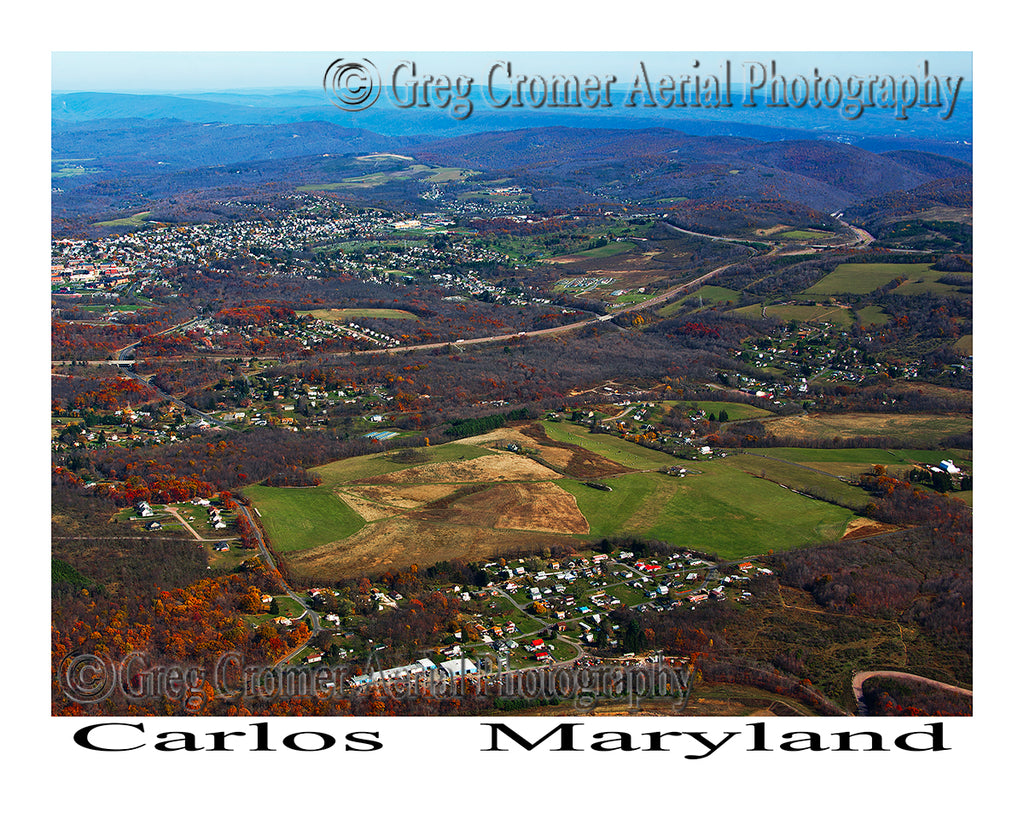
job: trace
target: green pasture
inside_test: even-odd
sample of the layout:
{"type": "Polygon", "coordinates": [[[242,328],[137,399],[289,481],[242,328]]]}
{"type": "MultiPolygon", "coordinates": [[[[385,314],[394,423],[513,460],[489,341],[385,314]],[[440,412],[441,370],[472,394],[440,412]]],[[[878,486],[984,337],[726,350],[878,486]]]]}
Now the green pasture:
{"type": "Polygon", "coordinates": [[[585,428],[564,422],[543,421],[542,423],[549,437],[558,441],[579,445],[597,454],[631,469],[655,469],[665,466],[679,464],[679,460],[666,453],[646,448],[611,435],[601,433],[591,434],[585,428]]]}
{"type": "Polygon", "coordinates": [[[366,521],[337,497],[330,489],[323,486],[313,487],[271,487],[252,485],[244,488],[243,492],[260,511],[261,521],[276,551],[284,553],[306,549],[347,537],[359,530],[366,521]]]}
{"type": "MultiPolygon", "coordinates": [[[[863,294],[871,292],[900,276],[906,276],[909,281],[929,270],[931,266],[926,263],[848,263],[838,265],[835,270],[804,291],[810,295],[829,295],[845,293],[863,294]]],[[[939,273],[936,277],[943,275],[939,273]]]]}
{"type": "Polygon", "coordinates": [[[712,553],[727,559],[779,551],[841,537],[854,513],[832,504],[808,498],[743,471],[743,463],[730,463],[728,459],[700,463],[698,471],[679,479],[659,473],[636,473],[604,479],[611,492],[594,489],[577,480],[563,479],[557,482],[574,495],[591,528],[590,537],[628,534],[660,540],[712,553]]]}

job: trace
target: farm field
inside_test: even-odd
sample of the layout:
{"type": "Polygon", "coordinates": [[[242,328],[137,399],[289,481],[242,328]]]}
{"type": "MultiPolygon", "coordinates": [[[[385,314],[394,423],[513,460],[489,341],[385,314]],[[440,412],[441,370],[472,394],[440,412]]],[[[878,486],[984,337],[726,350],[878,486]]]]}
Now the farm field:
{"type": "Polygon", "coordinates": [[[741,463],[727,459],[702,463],[683,479],[658,473],[635,473],[603,480],[613,490],[609,493],[569,479],[558,482],[575,495],[581,510],[591,524],[591,536],[635,535],[670,542],[730,559],[778,551],[841,537],[854,513],[839,507],[806,497],[745,472],[741,463]]]}
{"type": "Polygon", "coordinates": [[[124,218],[94,223],[96,226],[113,227],[125,226],[126,227],[136,227],[147,223],[147,218],[151,213],[151,211],[143,211],[124,218]]]}
{"type": "MultiPolygon", "coordinates": [[[[701,401],[692,403],[700,410],[718,415],[724,410],[727,414],[729,421],[746,420],[773,416],[773,413],[768,410],[742,403],[715,401],[701,401]]],[[[692,402],[686,402],[685,406],[690,407],[692,402]]]]}
{"type": "Polygon", "coordinates": [[[763,422],[767,431],[781,437],[799,437],[809,439],[846,439],[858,436],[884,436],[898,438],[905,446],[925,449],[937,446],[941,440],[953,435],[969,432],[972,428],[972,420],[968,417],[932,414],[900,414],[862,413],[832,414],[813,413],[806,415],[767,419],[763,422]]]}
{"type": "MultiPolygon", "coordinates": [[[[347,459],[315,469],[325,482],[316,490],[332,495],[336,503],[353,511],[367,525],[355,531],[317,532],[320,540],[289,556],[289,567],[300,576],[312,578],[337,578],[453,559],[481,559],[567,541],[590,530],[572,495],[553,483],[561,474],[536,461],[508,451],[502,437],[477,436],[474,440],[491,447],[459,443],[347,459]]],[[[513,436],[512,430],[497,430],[513,436]]]]}
{"type": "Polygon", "coordinates": [[[862,467],[869,467],[875,464],[911,466],[915,463],[937,463],[944,459],[953,459],[958,465],[962,462],[969,465],[971,461],[971,452],[962,449],[922,450],[912,449],[834,448],[767,447],[744,449],[746,453],[769,456],[801,463],[813,464],[818,468],[820,464],[837,463],[845,463],[862,467]]]}
{"type": "MultiPolygon", "coordinates": [[[[784,305],[771,305],[764,308],[764,313],[767,317],[785,321],[795,320],[801,322],[827,322],[842,327],[851,327],[854,323],[854,313],[847,308],[833,305],[808,305],[786,304],[784,305]]],[[[762,316],[762,305],[750,305],[733,311],[737,314],[754,318],[762,316]]]]}
{"type": "Polygon", "coordinates": [[[855,312],[858,323],[866,327],[872,325],[883,326],[889,322],[890,317],[882,308],[875,305],[869,305],[855,312]]]}
{"type": "Polygon", "coordinates": [[[430,183],[439,183],[464,180],[477,172],[466,169],[450,167],[433,167],[418,163],[412,163],[405,167],[344,178],[336,182],[317,183],[298,186],[296,190],[302,192],[336,190],[350,188],[363,189],[381,186],[393,181],[404,181],[415,179],[430,183]]]}
{"type": "MultiPolygon", "coordinates": [[[[941,295],[949,295],[957,293],[961,290],[958,285],[939,282],[940,278],[949,274],[933,270],[927,270],[915,275],[908,275],[908,280],[899,286],[894,292],[903,295],[915,295],[923,293],[935,293],[941,295]]],[[[956,275],[971,277],[970,273],[960,273],[956,275]]]]}
{"type": "MultiPolygon", "coordinates": [[[[869,494],[839,478],[852,478],[878,464],[907,467],[951,458],[969,470],[970,452],[962,450],[760,448],[700,462],[683,461],[606,434],[590,434],[567,422],[544,421],[521,424],[440,446],[355,457],[316,468],[324,483],[317,487],[287,488],[250,487],[246,491],[260,509],[274,548],[285,554],[294,577],[320,581],[454,559],[477,560],[521,554],[526,550],[622,534],[665,541],[731,559],[787,550],[842,537],[870,499],[869,494]],[[657,470],[682,463],[689,471],[682,479],[657,470]],[[611,487],[609,492],[586,483],[590,481],[611,487]]],[[[702,402],[713,411],[770,413],[729,402],[702,402]]]]}
{"type": "Polygon", "coordinates": [[[794,229],[777,234],[781,238],[800,240],[807,240],[831,238],[834,234],[826,231],[810,229],[794,229]]]}
{"type": "Polygon", "coordinates": [[[684,309],[697,307],[702,302],[706,304],[722,304],[737,300],[740,294],[738,291],[727,288],[710,285],[704,285],[693,293],[667,304],[656,311],[657,315],[664,317],[670,317],[674,316],[684,309]]]}
{"type": "Polygon", "coordinates": [[[570,263],[592,259],[603,259],[621,255],[636,250],[636,244],[629,242],[610,242],[603,246],[551,257],[546,260],[552,263],[570,263]]]}
{"type": "Polygon", "coordinates": [[[328,541],[353,534],[363,526],[364,520],[330,491],[321,487],[271,487],[252,485],[242,491],[260,511],[261,519],[274,549],[282,554],[309,548],[328,541]]]}
{"type": "Polygon", "coordinates": [[[953,344],[954,349],[966,355],[973,355],[973,335],[964,335],[953,344]]]}
{"type": "Polygon", "coordinates": [[[606,434],[591,434],[581,427],[565,422],[543,421],[543,429],[552,439],[581,446],[601,456],[630,469],[656,469],[660,467],[678,464],[678,460],[669,454],[637,445],[606,434]]]}
{"type": "MultiPolygon", "coordinates": [[[[837,266],[835,270],[804,291],[807,295],[831,295],[845,293],[865,294],[873,291],[900,276],[905,276],[911,280],[930,270],[930,265],[925,263],[900,264],[896,263],[845,263],[837,266]]],[[[937,273],[936,278],[944,274],[937,273]]]]}
{"type": "Polygon", "coordinates": [[[851,477],[871,468],[871,465],[844,464],[852,468],[833,471],[831,463],[821,464],[805,464],[798,459],[782,459],[770,453],[762,454],[745,451],[730,458],[729,463],[734,467],[797,491],[808,493],[815,497],[853,509],[862,509],[870,500],[870,495],[864,490],[840,480],[839,477],[851,477]]]}

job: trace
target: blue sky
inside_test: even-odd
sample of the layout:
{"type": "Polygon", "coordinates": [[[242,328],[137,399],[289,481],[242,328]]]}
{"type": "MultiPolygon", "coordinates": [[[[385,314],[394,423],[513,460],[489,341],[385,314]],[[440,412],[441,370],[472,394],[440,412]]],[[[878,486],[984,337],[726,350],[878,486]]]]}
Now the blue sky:
{"type": "Polygon", "coordinates": [[[728,58],[732,63],[734,82],[739,82],[742,62],[777,60],[779,73],[811,75],[815,67],[823,74],[851,75],[882,74],[919,74],[924,60],[928,59],[931,73],[964,77],[969,82],[972,75],[972,58],[970,52],[832,52],[754,51],[705,52],[692,51],[546,52],[521,52],[499,49],[483,52],[246,52],[59,52],[52,52],[52,91],[164,92],[190,93],[232,89],[319,89],[327,64],[340,57],[369,57],[384,72],[402,59],[415,59],[424,71],[484,77],[492,64],[499,60],[511,60],[515,71],[527,74],[568,73],[633,75],[642,58],[652,71],[668,73],[691,72],[696,59],[702,68],[714,71],[728,58]]]}

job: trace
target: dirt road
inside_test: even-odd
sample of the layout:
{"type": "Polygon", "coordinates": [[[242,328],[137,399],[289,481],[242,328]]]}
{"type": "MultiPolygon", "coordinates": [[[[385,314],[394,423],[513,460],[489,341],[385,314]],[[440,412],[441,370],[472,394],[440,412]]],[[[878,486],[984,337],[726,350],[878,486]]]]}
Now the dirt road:
{"type": "Polygon", "coordinates": [[[866,680],[872,677],[884,677],[911,682],[921,682],[948,691],[972,697],[973,693],[971,690],[912,674],[903,672],[881,670],[857,672],[852,679],[853,692],[858,705],[858,716],[866,716],[866,706],[863,696],[863,685],[866,680]]]}

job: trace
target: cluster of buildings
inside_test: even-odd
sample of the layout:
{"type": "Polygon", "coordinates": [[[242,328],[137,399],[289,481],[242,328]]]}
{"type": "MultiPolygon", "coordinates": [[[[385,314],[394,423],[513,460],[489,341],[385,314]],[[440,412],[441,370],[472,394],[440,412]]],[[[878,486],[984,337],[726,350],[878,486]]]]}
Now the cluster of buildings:
{"type": "Polygon", "coordinates": [[[411,682],[423,680],[440,681],[449,681],[468,675],[477,673],[478,669],[472,660],[462,656],[436,664],[428,658],[423,658],[411,664],[378,670],[351,678],[348,683],[355,687],[362,687],[370,684],[384,682],[411,682]]]}

